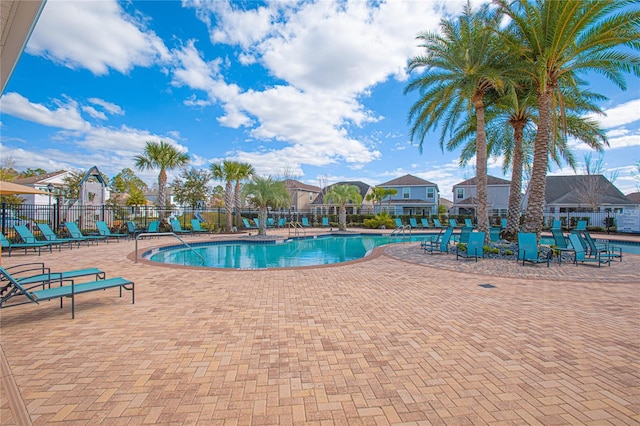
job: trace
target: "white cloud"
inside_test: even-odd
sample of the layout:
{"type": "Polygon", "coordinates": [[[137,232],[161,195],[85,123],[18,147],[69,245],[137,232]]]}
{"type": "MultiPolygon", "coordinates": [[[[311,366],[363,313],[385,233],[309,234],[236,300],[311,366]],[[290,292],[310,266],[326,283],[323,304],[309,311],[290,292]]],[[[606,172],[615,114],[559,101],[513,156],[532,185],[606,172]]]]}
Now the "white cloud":
{"type": "Polygon", "coordinates": [[[86,113],[90,115],[91,117],[102,120],[106,120],[107,118],[106,114],[102,113],[104,112],[97,111],[94,107],[90,106],[82,106],[81,109],[86,113]]]}
{"type": "Polygon", "coordinates": [[[107,112],[113,115],[124,115],[124,110],[119,106],[113,103],[104,100],[99,98],[92,97],[87,100],[93,104],[101,107],[107,112]]]}
{"type": "Polygon", "coordinates": [[[105,75],[112,69],[125,74],[136,66],[149,66],[159,61],[167,61],[169,57],[168,51],[161,40],[152,32],[145,29],[141,22],[137,22],[123,11],[118,2],[112,0],[92,1],[78,1],[48,0],[45,6],[27,46],[26,51],[31,54],[46,57],[73,69],[85,68],[97,75],[105,75]]]}
{"type": "Polygon", "coordinates": [[[36,103],[32,103],[20,94],[12,92],[4,95],[0,98],[0,111],[4,113],[46,126],[70,130],[89,130],[90,124],[83,120],[79,112],[77,102],[73,101],[69,101],[65,103],[58,101],[53,101],[56,105],[56,109],[50,109],[44,105],[36,103]]]}
{"type": "Polygon", "coordinates": [[[640,99],[636,99],[625,103],[620,104],[608,109],[604,109],[605,116],[597,115],[590,115],[590,117],[600,122],[603,127],[607,129],[629,124],[640,120],[640,99]]]}

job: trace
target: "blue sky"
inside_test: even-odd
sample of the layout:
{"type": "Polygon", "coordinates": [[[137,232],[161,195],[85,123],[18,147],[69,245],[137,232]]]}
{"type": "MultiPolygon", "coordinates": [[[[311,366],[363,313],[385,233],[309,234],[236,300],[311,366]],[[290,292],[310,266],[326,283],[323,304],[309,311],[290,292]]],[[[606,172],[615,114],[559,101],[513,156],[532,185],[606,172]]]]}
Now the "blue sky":
{"type": "MultiPolygon", "coordinates": [[[[409,77],[406,71],[407,59],[420,53],[415,36],[424,30],[435,30],[445,13],[458,14],[464,2],[448,1],[329,1],[308,2],[278,1],[268,3],[211,1],[48,1],[22,56],[0,100],[0,147],[3,159],[10,159],[18,170],[40,167],[46,170],[85,170],[95,165],[110,177],[127,167],[134,169],[132,157],[142,152],[146,141],[166,140],[189,153],[192,167],[207,168],[210,163],[228,159],[250,162],[262,175],[294,175],[306,183],[319,186],[345,180],[360,180],[375,185],[409,173],[439,184],[441,196],[451,199],[451,185],[475,175],[473,167],[459,168],[457,152],[441,152],[437,132],[425,142],[423,154],[409,140],[406,116],[416,96],[402,94],[409,77]]],[[[615,183],[625,194],[638,190],[634,164],[640,159],[640,81],[629,75],[626,93],[597,77],[588,76],[593,89],[611,98],[601,106],[608,115],[599,118],[607,130],[611,146],[603,156],[604,175],[618,174],[615,183]]],[[[500,159],[490,159],[489,174],[503,178],[500,159]]],[[[135,172],[151,185],[157,177],[157,172],[135,172]]],[[[575,153],[580,162],[588,151],[576,143],[575,153]]],[[[573,174],[571,168],[554,169],[551,174],[573,174]]]]}

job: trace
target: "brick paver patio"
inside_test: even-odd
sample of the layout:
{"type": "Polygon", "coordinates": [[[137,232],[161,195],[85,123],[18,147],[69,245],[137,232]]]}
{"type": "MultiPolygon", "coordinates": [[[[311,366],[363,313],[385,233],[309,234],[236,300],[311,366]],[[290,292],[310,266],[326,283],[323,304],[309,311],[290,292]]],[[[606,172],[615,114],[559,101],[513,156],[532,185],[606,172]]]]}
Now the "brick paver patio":
{"type": "MultiPolygon", "coordinates": [[[[330,267],[260,271],[232,271],[161,267],[132,261],[133,241],[122,242],[33,256],[2,256],[3,266],[40,260],[58,270],[99,266],[110,276],[123,276],[136,282],[136,301],[132,306],[129,293],[118,299],[116,289],[80,295],[76,300],[76,320],[71,320],[69,302],[61,309],[56,301],[1,310],[1,424],[125,424],[598,424],[640,424],[640,256],[630,255],[608,267],[523,265],[505,261],[455,262],[455,255],[423,255],[415,244],[391,245],[365,261],[330,267]]],[[[141,247],[174,243],[168,239],[142,240],[141,247]]]]}

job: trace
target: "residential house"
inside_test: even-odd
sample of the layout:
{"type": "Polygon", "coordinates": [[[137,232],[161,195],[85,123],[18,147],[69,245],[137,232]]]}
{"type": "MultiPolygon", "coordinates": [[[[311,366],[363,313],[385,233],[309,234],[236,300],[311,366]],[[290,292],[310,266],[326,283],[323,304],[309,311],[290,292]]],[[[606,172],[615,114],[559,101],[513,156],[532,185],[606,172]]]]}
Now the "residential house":
{"type": "Polygon", "coordinates": [[[308,185],[298,181],[290,179],[285,179],[284,183],[290,195],[290,207],[292,211],[301,212],[309,211],[313,202],[321,192],[320,188],[316,186],[308,185]]]}
{"type": "Polygon", "coordinates": [[[547,176],[546,181],[545,204],[546,210],[550,213],[593,212],[622,212],[626,209],[633,209],[635,204],[616,187],[602,174],[589,175],[547,176]]]}
{"type": "Polygon", "coordinates": [[[359,210],[354,203],[348,203],[346,206],[347,214],[356,214],[362,212],[369,212],[373,211],[373,203],[366,200],[366,196],[372,191],[373,187],[361,181],[343,181],[329,186],[323,189],[311,204],[311,208],[314,214],[318,215],[333,214],[339,214],[339,206],[333,203],[325,204],[324,196],[334,185],[353,185],[357,186],[363,201],[359,210]]]}
{"type": "Polygon", "coordinates": [[[60,193],[62,188],[66,187],[65,178],[72,173],[68,171],[63,170],[15,180],[15,183],[35,188],[41,190],[43,194],[24,194],[19,196],[25,200],[24,204],[35,205],[49,205],[56,202],[56,198],[60,193]]]}
{"type": "MultiPolygon", "coordinates": [[[[422,216],[437,215],[440,194],[437,184],[428,181],[412,175],[408,174],[378,185],[378,187],[386,189],[394,189],[398,192],[382,203],[382,210],[388,210],[391,215],[409,215],[422,216]]],[[[380,206],[375,207],[380,209],[380,206]]]]}
{"type": "Polygon", "coordinates": [[[640,209],[640,192],[635,192],[627,194],[626,195],[626,196],[632,203],[635,207],[635,209],[640,209]]]}
{"type": "MultiPolygon", "coordinates": [[[[473,177],[457,184],[453,186],[453,205],[450,211],[455,215],[464,215],[475,216],[478,201],[477,196],[477,178],[473,177]]],[[[488,175],[487,178],[487,205],[489,216],[507,216],[509,201],[510,181],[500,178],[488,175]]]]}

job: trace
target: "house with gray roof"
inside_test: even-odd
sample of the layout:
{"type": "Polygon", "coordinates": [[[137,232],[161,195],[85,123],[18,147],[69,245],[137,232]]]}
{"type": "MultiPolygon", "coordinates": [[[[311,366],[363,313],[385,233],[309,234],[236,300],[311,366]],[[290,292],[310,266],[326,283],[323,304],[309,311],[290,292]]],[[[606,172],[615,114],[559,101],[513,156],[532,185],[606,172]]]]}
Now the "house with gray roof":
{"type": "Polygon", "coordinates": [[[388,210],[391,215],[401,215],[424,216],[437,215],[438,207],[440,196],[438,185],[413,175],[408,174],[378,185],[378,187],[388,189],[395,189],[397,193],[384,201],[381,206],[376,206],[376,209],[388,210]]]}
{"type": "MultiPolygon", "coordinates": [[[[450,211],[453,215],[464,215],[475,216],[478,201],[477,196],[477,178],[473,177],[457,184],[453,186],[453,206],[450,211]]],[[[499,216],[506,217],[509,201],[510,181],[500,178],[488,175],[487,178],[487,207],[490,216],[499,216]]]]}
{"type": "Polygon", "coordinates": [[[599,174],[589,175],[546,176],[545,208],[550,213],[589,212],[609,211],[614,212],[622,212],[626,209],[633,209],[635,204],[604,176],[599,174]]]}

